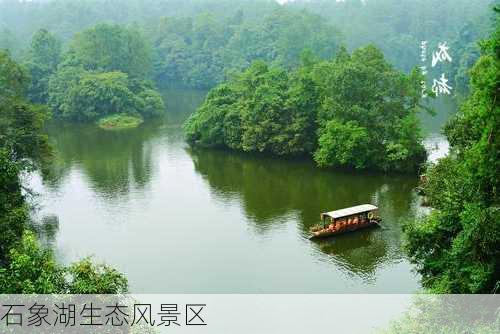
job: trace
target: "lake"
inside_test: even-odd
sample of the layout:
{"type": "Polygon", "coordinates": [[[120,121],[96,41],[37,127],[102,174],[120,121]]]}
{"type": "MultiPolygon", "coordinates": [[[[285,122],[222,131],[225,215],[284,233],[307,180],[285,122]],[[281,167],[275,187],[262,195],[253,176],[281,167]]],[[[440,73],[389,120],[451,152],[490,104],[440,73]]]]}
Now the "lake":
{"type": "MultiPolygon", "coordinates": [[[[44,180],[37,174],[30,177],[28,183],[38,194],[39,218],[56,215],[59,221],[58,229],[42,239],[54,245],[59,259],[66,263],[91,255],[125,273],[132,293],[413,293],[420,288],[419,278],[402,251],[402,222],[424,212],[414,188],[419,180],[416,176],[345,172],[317,169],[311,161],[290,160],[216,150],[191,149],[184,140],[180,125],[204,98],[204,92],[181,90],[172,90],[165,93],[169,110],[165,119],[146,123],[136,129],[114,132],[101,131],[94,125],[50,124],[48,130],[56,155],[54,165],[44,180]],[[308,240],[308,228],[318,223],[320,212],[371,202],[379,205],[384,227],[361,231],[318,242],[308,240]]],[[[438,130],[449,116],[449,107],[439,106],[437,118],[424,117],[428,147],[435,151],[430,155],[435,159],[447,152],[446,142],[438,130]]]]}

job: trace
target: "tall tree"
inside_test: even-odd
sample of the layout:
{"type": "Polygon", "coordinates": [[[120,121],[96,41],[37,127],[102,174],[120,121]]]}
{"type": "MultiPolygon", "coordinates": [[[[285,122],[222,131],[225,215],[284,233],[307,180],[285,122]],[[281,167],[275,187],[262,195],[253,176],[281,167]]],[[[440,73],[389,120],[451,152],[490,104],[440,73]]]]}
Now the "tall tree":
{"type": "Polygon", "coordinates": [[[422,138],[417,114],[421,109],[419,105],[421,96],[419,86],[420,74],[414,70],[409,76],[401,73],[386,61],[381,51],[372,45],[355,50],[350,56],[344,51],[332,62],[319,63],[313,70],[313,75],[321,90],[321,104],[318,112],[319,132],[319,147],[315,154],[315,160],[321,166],[330,166],[413,172],[417,170],[426,157],[425,149],[422,145],[422,138]]]}
{"type": "Polygon", "coordinates": [[[422,274],[424,286],[438,293],[495,293],[500,287],[500,137],[498,131],[500,127],[500,108],[498,103],[500,88],[500,21],[498,16],[500,8],[497,8],[496,30],[490,39],[481,43],[482,55],[471,71],[471,94],[462,106],[459,113],[446,128],[446,134],[451,146],[451,154],[428,168],[424,185],[424,191],[433,210],[431,214],[424,219],[408,223],[405,229],[407,237],[407,249],[414,263],[418,264],[418,271],[422,274]]]}
{"type": "Polygon", "coordinates": [[[35,106],[26,101],[25,96],[29,83],[29,75],[5,52],[0,50],[0,189],[0,224],[2,232],[0,236],[0,263],[5,261],[8,251],[21,237],[28,214],[28,210],[22,190],[19,176],[22,171],[30,170],[46,156],[48,152],[47,137],[42,133],[43,122],[46,117],[46,110],[41,107],[35,106]]]}
{"type": "Polygon", "coordinates": [[[125,27],[119,25],[103,24],[99,24],[95,26],[77,34],[70,45],[70,52],[67,54],[71,57],[70,62],[80,64],[85,69],[89,71],[109,72],[116,71],[123,72],[134,78],[146,79],[149,75],[151,70],[151,48],[137,26],[125,27]]]}
{"type": "Polygon", "coordinates": [[[54,74],[60,61],[61,51],[61,41],[45,29],[41,29],[34,34],[28,53],[26,64],[25,64],[31,76],[31,83],[28,94],[32,102],[45,104],[48,99],[48,84],[50,76],[54,74]]]}

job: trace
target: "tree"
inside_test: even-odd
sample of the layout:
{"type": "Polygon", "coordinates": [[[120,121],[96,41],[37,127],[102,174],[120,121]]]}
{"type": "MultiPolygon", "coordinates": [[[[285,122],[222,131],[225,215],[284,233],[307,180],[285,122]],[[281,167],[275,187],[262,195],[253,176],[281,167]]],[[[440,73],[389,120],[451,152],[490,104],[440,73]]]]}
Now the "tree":
{"type": "Polygon", "coordinates": [[[74,66],[65,64],[63,63],[55,74],[50,78],[48,88],[48,104],[52,110],[56,118],[71,119],[74,111],[70,109],[71,101],[70,91],[77,91],[80,81],[87,72],[79,65],[74,66]]]}
{"type": "Polygon", "coordinates": [[[426,157],[417,117],[421,95],[419,88],[419,73],[415,71],[406,76],[393,68],[385,59],[381,51],[371,45],[355,50],[350,56],[343,50],[334,61],[319,63],[313,70],[313,76],[321,91],[321,104],[318,111],[319,135],[320,139],[319,148],[315,155],[316,161],[322,166],[350,167],[390,171],[415,172],[426,157]],[[342,148],[338,151],[331,152],[330,148],[342,148]]]}
{"type": "Polygon", "coordinates": [[[46,116],[44,109],[32,105],[26,101],[24,95],[28,88],[29,80],[27,73],[16,63],[12,59],[8,53],[0,50],[0,186],[1,190],[0,201],[0,224],[2,232],[0,236],[0,266],[5,260],[8,252],[14,243],[18,241],[22,234],[28,215],[28,210],[24,196],[21,191],[21,182],[19,176],[22,171],[33,169],[36,163],[41,161],[43,157],[47,152],[47,139],[42,133],[43,122],[46,116]]]}
{"type": "MultiPolygon", "coordinates": [[[[296,9],[304,9],[326,18],[328,22],[338,27],[345,37],[349,49],[354,49],[369,44],[374,44],[383,51],[387,60],[397,68],[406,72],[410,72],[414,66],[418,65],[420,51],[419,44],[424,40],[428,42],[429,49],[437,46],[439,42],[447,41],[451,48],[453,62],[447,72],[455,72],[462,64],[462,56],[467,54],[466,47],[470,41],[474,42],[478,39],[488,36],[482,28],[481,22],[488,21],[489,9],[492,0],[423,0],[402,2],[398,0],[387,0],[367,1],[357,0],[341,1],[319,0],[297,0],[289,3],[289,7],[296,9]],[[467,37],[461,33],[468,33],[467,37]]],[[[433,76],[442,74],[432,72],[433,76]]],[[[452,83],[453,88],[457,85],[452,83]]]]}
{"type": "Polygon", "coordinates": [[[8,252],[19,239],[26,227],[26,223],[28,216],[28,208],[24,201],[24,198],[21,192],[21,183],[19,177],[21,172],[21,168],[19,164],[12,161],[8,153],[5,149],[0,149],[0,228],[3,232],[0,235],[0,268],[7,260],[8,252]]]}
{"type": "Polygon", "coordinates": [[[419,83],[421,75],[416,71],[409,75],[402,74],[387,63],[379,50],[371,46],[356,50],[351,56],[343,49],[333,61],[321,61],[309,52],[303,53],[301,67],[291,72],[279,67],[270,67],[260,60],[245,71],[235,75],[233,79],[211,91],[204,103],[186,123],[185,129],[189,143],[211,146],[223,146],[248,152],[262,152],[285,156],[310,155],[323,167],[342,167],[388,171],[415,172],[426,157],[417,116],[419,110],[420,92],[419,83]]]}
{"type": "MultiPolygon", "coordinates": [[[[67,41],[82,30],[103,22],[123,25],[138,24],[155,45],[155,73],[158,83],[172,85],[174,77],[177,84],[190,85],[200,85],[211,88],[225,79],[224,72],[235,67],[239,70],[247,68],[254,60],[279,61],[282,66],[299,65],[298,57],[303,48],[314,48],[315,52],[328,58],[339,42],[332,26],[337,27],[351,50],[372,43],[381,49],[388,60],[399,69],[408,72],[419,62],[419,44],[423,40],[427,40],[430,47],[435,47],[438,42],[447,41],[451,44],[464,27],[479,38],[483,36],[479,22],[486,21],[491,0],[423,0],[402,2],[398,0],[361,1],[301,0],[288,1],[285,7],[272,0],[213,0],[209,1],[191,0],[93,0],[67,1],[29,1],[3,0],[0,4],[0,30],[5,27],[14,32],[17,40],[16,51],[27,46],[21,41],[27,41],[39,28],[46,28],[67,41]],[[196,21],[198,15],[206,18],[207,14],[212,18],[199,26],[207,32],[194,36],[194,26],[187,30],[180,26],[182,21],[196,21]],[[164,31],[163,16],[172,23],[164,31]],[[194,59],[205,61],[205,66],[198,66],[194,59]],[[222,65],[223,71],[218,71],[222,65]]],[[[461,58],[466,45],[453,45],[451,49],[454,59],[451,66],[454,72],[464,64],[461,58]]],[[[128,73],[120,68],[113,68],[109,71],[119,70],[128,73]]]]}
{"type": "Polygon", "coordinates": [[[137,113],[135,96],[128,87],[128,76],[120,72],[106,72],[104,73],[85,73],[77,85],[68,92],[67,103],[67,107],[64,113],[64,117],[80,121],[95,120],[100,117],[111,114],[120,113],[132,114],[137,113]]]}
{"type": "Polygon", "coordinates": [[[163,18],[155,34],[155,69],[157,82],[166,85],[181,85],[202,88],[211,88],[220,83],[234,70],[241,71],[249,67],[254,61],[261,60],[289,69],[296,68],[300,63],[300,55],[304,49],[310,49],[322,59],[332,57],[341,40],[338,30],[325,22],[323,18],[304,11],[292,11],[281,7],[266,14],[261,22],[246,20],[242,12],[238,12],[232,17],[217,16],[207,12],[192,18],[163,18]]]}
{"type": "Polygon", "coordinates": [[[48,85],[50,76],[55,73],[60,60],[61,50],[61,42],[53,35],[43,28],[34,34],[25,64],[31,77],[31,84],[28,93],[30,100],[35,103],[45,104],[48,99],[48,85]]]}
{"type": "Polygon", "coordinates": [[[145,79],[150,74],[151,68],[151,48],[147,41],[137,27],[133,26],[127,28],[119,25],[103,24],[99,24],[95,26],[77,34],[70,45],[70,49],[68,56],[73,58],[71,61],[82,66],[86,71],[108,72],[119,71],[127,74],[133,78],[145,79]]]}
{"type": "Polygon", "coordinates": [[[0,235],[0,264],[4,261],[10,247],[19,240],[25,227],[25,223],[28,216],[28,208],[25,202],[25,198],[21,191],[21,182],[19,176],[22,171],[30,170],[41,163],[48,153],[47,139],[42,130],[44,121],[48,112],[42,107],[33,105],[26,101],[25,94],[28,88],[29,78],[23,68],[13,61],[8,53],[0,50],[0,186],[1,190],[0,199],[0,225],[2,233],[0,235]]]}
{"type": "Polygon", "coordinates": [[[128,284],[126,279],[122,274],[107,266],[93,263],[90,259],[85,259],[66,267],[57,263],[52,250],[41,246],[33,233],[26,232],[19,243],[10,251],[8,264],[5,268],[0,267],[0,292],[4,294],[111,294],[126,293],[128,289],[128,284]]]}
{"type": "Polygon", "coordinates": [[[500,138],[497,133],[500,123],[500,109],[498,102],[500,75],[500,28],[497,9],[496,31],[490,39],[481,43],[482,55],[471,71],[471,93],[462,106],[459,113],[447,126],[445,131],[451,146],[451,152],[449,156],[428,167],[423,188],[429,203],[434,209],[427,218],[407,223],[405,228],[407,250],[422,276],[424,286],[435,292],[444,293],[493,293],[498,290],[500,278],[500,199],[499,195],[500,183],[500,138]]]}
{"type": "Polygon", "coordinates": [[[56,117],[81,122],[94,121],[101,117],[113,114],[126,114],[147,117],[152,117],[160,115],[164,112],[165,106],[161,96],[151,85],[141,80],[130,80],[127,74],[120,72],[112,72],[94,73],[85,71],[79,67],[62,67],[50,82],[50,104],[55,111],[56,117]]]}
{"type": "Polygon", "coordinates": [[[31,104],[26,98],[29,82],[27,73],[5,51],[0,51],[0,231],[0,293],[113,293],[126,292],[127,282],[124,276],[112,269],[102,265],[94,265],[88,259],[66,268],[57,264],[51,250],[42,248],[31,231],[30,216],[30,208],[26,194],[30,190],[22,188],[20,175],[41,166],[50,156],[47,138],[43,131],[44,122],[48,112],[45,108],[31,104]]]}
{"type": "Polygon", "coordinates": [[[7,294],[13,294],[17,293],[28,294],[32,294],[36,293],[43,294],[53,294],[62,293],[65,284],[64,279],[64,275],[62,267],[57,264],[52,253],[49,249],[41,249],[35,236],[31,233],[26,233],[18,244],[10,250],[8,258],[8,265],[2,269],[0,266],[0,292],[7,294]]]}
{"type": "Polygon", "coordinates": [[[71,43],[68,51],[64,54],[63,59],[56,72],[50,78],[48,86],[48,103],[53,110],[56,117],[64,119],[82,122],[94,121],[100,118],[114,114],[126,114],[134,116],[152,117],[161,115],[165,110],[165,105],[161,96],[147,79],[151,67],[150,47],[136,27],[128,28],[116,25],[100,24],[77,35],[71,43]]]}
{"type": "Polygon", "coordinates": [[[372,152],[369,133],[366,128],[359,126],[356,121],[350,121],[343,123],[336,120],[329,120],[326,124],[319,138],[319,147],[315,154],[315,159],[319,166],[330,166],[334,165],[341,166],[351,166],[358,169],[362,169],[367,167],[366,157],[369,157],[372,152]]]}
{"type": "Polygon", "coordinates": [[[297,73],[290,75],[285,70],[278,68],[270,68],[263,62],[256,62],[248,69],[239,75],[232,81],[215,88],[208,96],[205,102],[187,122],[185,127],[188,139],[191,143],[213,146],[224,146],[249,152],[264,152],[280,155],[300,155],[310,153],[314,145],[314,109],[310,110],[305,108],[313,107],[315,90],[310,79],[297,73]]]}

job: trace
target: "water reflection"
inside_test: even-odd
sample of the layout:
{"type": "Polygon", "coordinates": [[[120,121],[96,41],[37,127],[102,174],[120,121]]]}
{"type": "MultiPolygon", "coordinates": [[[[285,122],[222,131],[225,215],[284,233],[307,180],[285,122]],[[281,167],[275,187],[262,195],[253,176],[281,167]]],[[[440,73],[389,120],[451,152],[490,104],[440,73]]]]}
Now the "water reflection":
{"type": "Polygon", "coordinates": [[[59,187],[73,167],[77,166],[83,171],[98,194],[110,198],[125,196],[134,188],[143,188],[151,181],[152,167],[152,147],[148,142],[158,134],[159,128],[157,124],[151,123],[144,124],[137,128],[124,131],[105,131],[92,124],[85,125],[53,123],[48,126],[49,137],[55,153],[55,161],[46,178],[47,185],[53,188],[59,187]]]}
{"type": "Polygon", "coordinates": [[[401,222],[419,211],[418,202],[413,190],[417,183],[417,177],[343,172],[319,169],[309,160],[289,160],[217,150],[190,149],[185,142],[180,125],[194,110],[203,98],[205,92],[187,91],[168,91],[165,97],[168,109],[165,119],[146,123],[136,129],[119,132],[106,132],[93,125],[81,125],[53,123],[48,128],[57,158],[50,175],[42,184],[39,178],[32,181],[32,188],[40,192],[44,208],[40,215],[55,214],[60,218],[59,231],[54,242],[56,228],[48,229],[47,242],[56,244],[63,261],[71,262],[84,256],[93,255],[126,273],[134,293],[337,293],[354,292],[403,293],[415,291],[420,285],[401,249],[401,222]],[[308,241],[308,229],[319,221],[320,212],[361,204],[372,203],[378,205],[384,221],[383,226],[316,242],[308,241]]]}
{"type": "Polygon", "coordinates": [[[345,272],[359,276],[368,281],[372,281],[375,277],[374,274],[379,265],[391,260],[389,256],[390,252],[388,243],[385,239],[380,231],[375,231],[381,227],[372,227],[349,234],[345,234],[325,240],[319,240],[314,242],[316,247],[322,252],[330,256],[330,261],[344,269],[345,272]]]}
{"type": "Polygon", "coordinates": [[[299,231],[302,238],[307,239],[309,228],[318,223],[319,213],[365,203],[373,203],[379,206],[385,225],[381,230],[371,229],[337,237],[332,240],[310,243],[327,256],[331,261],[340,265],[349,272],[368,277],[375,272],[379,264],[397,261],[402,258],[400,245],[401,233],[401,219],[413,214],[411,205],[415,199],[413,189],[417,183],[416,177],[400,176],[386,176],[373,174],[353,173],[317,169],[309,161],[285,161],[278,159],[259,156],[251,156],[232,152],[213,150],[197,149],[188,151],[194,162],[195,170],[203,176],[213,193],[221,203],[236,200],[243,206],[246,215],[257,233],[265,234],[279,224],[286,221],[285,217],[293,213],[298,217],[299,231]]]}
{"type": "Polygon", "coordinates": [[[182,140],[182,133],[177,129],[185,120],[201,103],[206,95],[206,91],[179,89],[169,89],[163,93],[168,111],[162,119],[147,122],[135,129],[129,129],[122,131],[107,131],[100,129],[93,124],[74,124],[59,122],[52,122],[47,129],[51,143],[55,151],[55,160],[44,179],[49,187],[58,188],[74,166],[80,167],[92,184],[98,194],[109,199],[127,195],[132,189],[140,189],[146,187],[151,180],[153,171],[152,165],[153,161],[152,152],[154,145],[151,140],[159,137],[160,133],[167,131],[169,127],[174,127],[175,140],[182,140]]]}
{"type": "Polygon", "coordinates": [[[58,232],[59,232],[59,218],[55,215],[48,215],[32,221],[31,227],[37,235],[39,240],[42,245],[48,247],[52,247],[55,245],[58,232]]]}

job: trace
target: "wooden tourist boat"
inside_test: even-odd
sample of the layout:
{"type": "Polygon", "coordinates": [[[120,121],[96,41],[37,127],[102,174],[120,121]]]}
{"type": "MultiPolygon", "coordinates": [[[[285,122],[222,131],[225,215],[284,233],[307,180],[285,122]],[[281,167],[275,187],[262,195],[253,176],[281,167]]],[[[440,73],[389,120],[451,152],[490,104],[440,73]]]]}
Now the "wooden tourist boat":
{"type": "Polygon", "coordinates": [[[311,235],[310,239],[314,239],[325,238],[343,233],[355,231],[364,228],[380,224],[381,220],[378,214],[378,207],[368,204],[367,204],[324,213],[321,214],[322,224],[316,226],[311,229],[311,235]]]}

